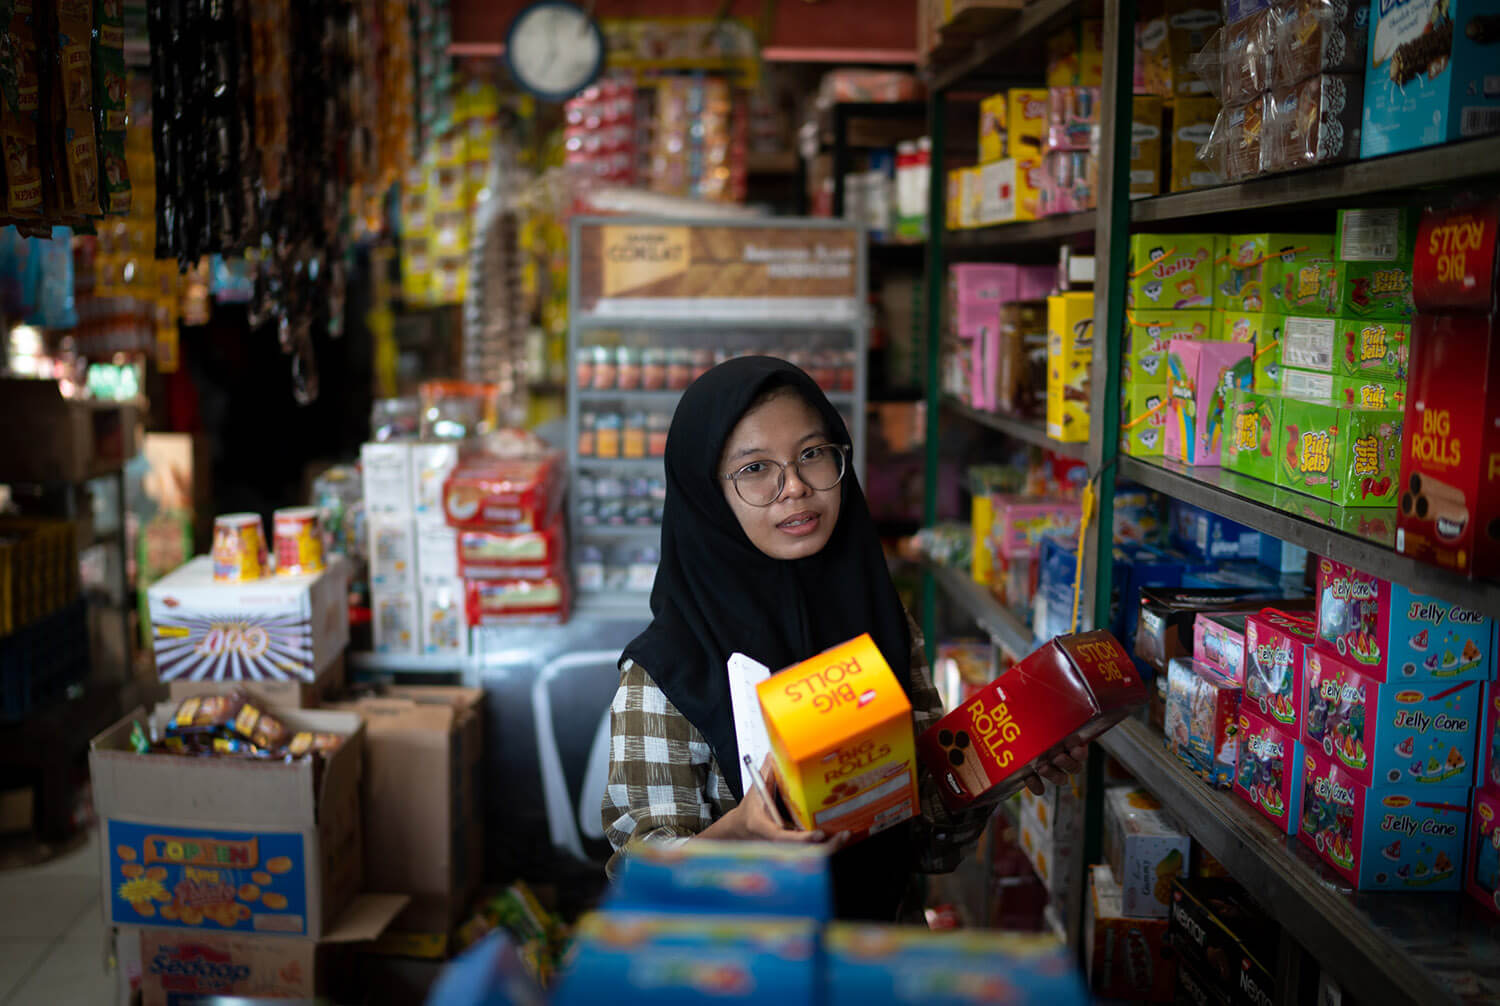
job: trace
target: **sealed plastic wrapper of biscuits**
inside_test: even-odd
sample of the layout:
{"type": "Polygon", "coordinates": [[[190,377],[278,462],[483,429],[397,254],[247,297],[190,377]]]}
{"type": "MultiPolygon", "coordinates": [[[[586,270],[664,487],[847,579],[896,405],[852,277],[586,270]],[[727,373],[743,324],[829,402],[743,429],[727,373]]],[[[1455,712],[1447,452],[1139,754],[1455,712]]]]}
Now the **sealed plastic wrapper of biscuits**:
{"type": "Polygon", "coordinates": [[[1112,634],[1101,630],[1052,639],[928,729],[918,740],[918,754],[938,782],[938,787],[949,808],[959,809],[986,795],[1002,799],[1022,787],[1025,777],[1056,754],[1094,739],[1147,700],[1147,691],[1130,657],[1112,634]]]}

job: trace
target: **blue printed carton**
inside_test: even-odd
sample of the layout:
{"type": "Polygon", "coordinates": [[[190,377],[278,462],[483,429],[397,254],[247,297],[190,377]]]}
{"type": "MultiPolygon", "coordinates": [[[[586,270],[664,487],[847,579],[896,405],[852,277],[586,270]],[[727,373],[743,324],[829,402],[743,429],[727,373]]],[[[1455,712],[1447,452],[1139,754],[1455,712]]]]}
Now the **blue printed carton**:
{"type": "Polygon", "coordinates": [[[819,1000],[817,988],[817,928],[811,920],[605,911],[584,916],[576,926],[574,950],[552,1001],[555,1006],[594,1006],[599,1003],[649,1002],[654,1006],[695,1006],[702,1003],[773,1003],[777,1006],[814,1006],[819,1000]]]}
{"type": "Polygon", "coordinates": [[[1430,892],[1459,890],[1469,814],[1469,790],[1461,786],[1435,788],[1393,786],[1374,789],[1365,787],[1320,750],[1305,746],[1302,770],[1304,774],[1301,815],[1298,825],[1298,839],[1324,859],[1337,873],[1361,890],[1419,891],[1430,892]]]}
{"type": "Polygon", "coordinates": [[[702,839],[676,845],[644,844],[626,858],[610,902],[611,909],[646,911],[681,911],[693,913],[803,917],[826,923],[833,915],[833,901],[827,850],[816,846],[767,842],[722,842],[702,839]]]}
{"type": "Polygon", "coordinates": [[[1193,505],[1173,500],[1170,513],[1170,531],[1172,543],[1198,557],[1209,560],[1244,559],[1259,559],[1261,535],[1253,529],[1193,505]]]}
{"type": "Polygon", "coordinates": [[[1500,74],[1496,74],[1496,19],[1500,14],[1500,0],[1371,0],[1372,21],[1366,66],[1360,156],[1368,158],[1500,131],[1500,74]]]}
{"type": "Polygon", "coordinates": [[[316,764],[313,758],[277,759],[204,758],[136,752],[130,740],[135,723],[154,725],[160,737],[176,709],[161,703],[150,717],[138,708],[91,742],[90,769],[100,833],[103,898],[107,925],[167,927],[220,933],[264,934],[315,939],[323,937],[364,885],[359,800],[365,729],[355,713],[272,708],[270,712],[290,730],[337,734],[343,741],[316,764]]]}
{"type": "Polygon", "coordinates": [[[1051,935],[970,931],[935,933],[909,927],[841,924],[828,927],[825,938],[826,968],[826,1006],[871,1006],[875,1004],[920,1004],[924,1006],[967,1006],[984,1003],[1032,1004],[1054,1006],[1089,1003],[1091,999],[1075,961],[1064,946],[1051,935]]]}

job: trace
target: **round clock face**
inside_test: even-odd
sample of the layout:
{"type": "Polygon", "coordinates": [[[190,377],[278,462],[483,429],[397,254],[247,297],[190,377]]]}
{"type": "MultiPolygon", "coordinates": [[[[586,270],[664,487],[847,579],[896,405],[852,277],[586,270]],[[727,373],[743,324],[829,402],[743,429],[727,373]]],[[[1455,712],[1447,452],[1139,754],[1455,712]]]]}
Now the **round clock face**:
{"type": "Polygon", "coordinates": [[[603,36],[598,26],[580,7],[564,0],[543,0],[521,11],[514,21],[507,36],[505,57],[518,84],[539,97],[555,100],[565,100],[593,81],[602,69],[604,54],[603,36]]]}

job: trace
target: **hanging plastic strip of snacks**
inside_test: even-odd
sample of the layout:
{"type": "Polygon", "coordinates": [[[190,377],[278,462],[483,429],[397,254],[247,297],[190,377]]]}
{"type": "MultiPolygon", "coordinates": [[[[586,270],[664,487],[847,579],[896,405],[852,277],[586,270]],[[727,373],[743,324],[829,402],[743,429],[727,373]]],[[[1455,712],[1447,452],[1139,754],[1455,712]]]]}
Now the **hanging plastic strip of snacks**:
{"type": "Polygon", "coordinates": [[[120,0],[95,0],[93,44],[94,99],[98,157],[99,212],[120,216],[129,212],[131,200],[131,185],[125,153],[128,89],[124,53],[124,25],[120,0]]]}

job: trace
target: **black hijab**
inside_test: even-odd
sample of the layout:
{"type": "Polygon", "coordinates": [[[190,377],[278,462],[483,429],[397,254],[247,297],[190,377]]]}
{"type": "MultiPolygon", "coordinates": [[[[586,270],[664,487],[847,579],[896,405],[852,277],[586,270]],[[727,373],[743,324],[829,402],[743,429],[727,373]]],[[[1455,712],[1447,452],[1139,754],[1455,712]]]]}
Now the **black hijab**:
{"type": "MultiPolygon", "coordinates": [[[[740,651],[776,671],[868,631],[903,688],[910,694],[910,633],[904,608],[893,585],[866,501],[852,467],[842,480],[839,518],[826,546],[818,554],[789,562],[764,555],[746,536],[723,493],[719,457],[736,424],[759,397],[776,388],[791,388],[821,416],[832,442],[851,443],[843,418],[807,373],[783,360],[745,356],[714,367],[685,390],[671,422],[665,453],[666,492],[660,563],[651,596],[653,622],[621,655],[639,664],[710,744],[725,781],[737,798],[744,797],[726,666],[730,654],[740,651]]],[[[855,845],[835,858],[836,892],[844,917],[891,918],[911,870],[910,830],[903,826],[855,845]],[[875,878],[891,878],[893,890],[880,892],[875,878]]]]}

